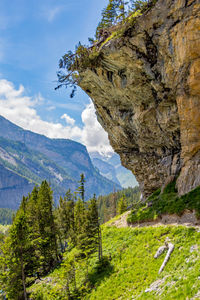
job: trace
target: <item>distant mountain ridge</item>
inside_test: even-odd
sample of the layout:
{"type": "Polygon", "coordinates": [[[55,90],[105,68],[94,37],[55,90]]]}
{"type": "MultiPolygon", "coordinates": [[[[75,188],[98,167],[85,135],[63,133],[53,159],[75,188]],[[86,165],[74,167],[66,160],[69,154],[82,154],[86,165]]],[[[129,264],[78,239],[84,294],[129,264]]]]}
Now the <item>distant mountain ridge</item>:
{"type": "Polygon", "coordinates": [[[102,175],[118,184],[120,184],[123,188],[134,187],[138,185],[137,181],[135,177],[130,170],[127,169],[122,166],[121,163],[119,155],[115,153],[110,153],[110,155],[109,156],[105,156],[98,153],[99,152],[93,152],[95,153],[90,153],[90,156],[95,167],[97,167],[102,175]]]}
{"type": "Polygon", "coordinates": [[[45,179],[49,181],[54,192],[54,197],[57,202],[60,195],[64,195],[67,189],[76,190],[80,174],[84,173],[86,180],[85,189],[86,187],[86,198],[90,197],[95,193],[96,195],[105,194],[112,192],[114,187],[120,190],[121,186],[116,184],[102,176],[93,165],[85,146],[77,142],[67,139],[51,139],[39,134],[23,129],[0,116],[0,207],[17,208],[23,195],[27,195],[32,189],[35,184],[39,184],[45,179]]]}

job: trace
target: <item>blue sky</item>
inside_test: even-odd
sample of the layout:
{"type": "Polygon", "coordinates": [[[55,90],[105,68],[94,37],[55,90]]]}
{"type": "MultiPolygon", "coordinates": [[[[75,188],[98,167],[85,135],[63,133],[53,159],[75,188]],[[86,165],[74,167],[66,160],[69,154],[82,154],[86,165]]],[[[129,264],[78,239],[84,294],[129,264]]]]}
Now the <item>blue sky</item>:
{"type": "Polygon", "coordinates": [[[5,0],[0,0],[0,114],[22,127],[52,137],[72,138],[83,143],[88,147],[89,151],[94,151],[98,150],[107,152],[111,150],[108,143],[107,136],[95,119],[95,113],[94,108],[87,96],[79,89],[74,99],[70,99],[69,92],[64,88],[57,91],[54,90],[57,78],[55,73],[58,69],[58,62],[61,56],[68,50],[73,50],[75,46],[78,42],[87,43],[88,37],[94,37],[95,29],[101,17],[101,10],[107,5],[107,0],[17,0],[9,1],[5,0]],[[91,125],[94,127],[94,134],[90,135],[91,125]]]}

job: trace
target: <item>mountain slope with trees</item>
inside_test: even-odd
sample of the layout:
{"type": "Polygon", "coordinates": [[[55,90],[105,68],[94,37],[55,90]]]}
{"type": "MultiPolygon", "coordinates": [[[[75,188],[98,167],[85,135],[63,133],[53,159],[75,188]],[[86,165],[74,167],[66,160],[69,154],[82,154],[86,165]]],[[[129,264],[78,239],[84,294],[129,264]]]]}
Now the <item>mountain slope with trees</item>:
{"type": "Polygon", "coordinates": [[[136,206],[140,203],[140,193],[138,185],[134,188],[130,188],[123,189],[119,191],[113,192],[109,194],[104,196],[100,195],[97,200],[98,205],[99,215],[101,223],[105,223],[118,214],[120,214],[128,209],[134,208],[136,206]]]}
{"type": "Polygon", "coordinates": [[[98,252],[99,264],[102,260],[102,243],[101,230],[99,222],[96,197],[95,194],[89,202],[85,202],[85,179],[83,173],[79,182],[79,187],[73,195],[69,189],[64,198],[60,197],[58,208],[54,207],[52,191],[47,181],[43,181],[39,187],[35,186],[28,197],[23,197],[19,208],[15,216],[7,237],[0,235],[0,283],[4,293],[8,299],[29,299],[28,287],[43,276],[50,272],[63,261],[64,254],[65,256],[65,276],[67,279],[67,295],[73,294],[78,296],[81,292],[76,286],[76,262],[80,261],[87,266],[89,258],[92,254],[98,252]],[[66,257],[69,250],[75,253],[72,257],[66,257]],[[72,290],[70,282],[74,285],[72,290]]]}
{"type": "Polygon", "coordinates": [[[6,208],[0,208],[0,224],[4,225],[8,225],[12,223],[13,219],[14,216],[16,211],[6,208]]]}
{"type": "MultiPolygon", "coordinates": [[[[85,281],[86,271],[86,265],[79,261],[76,262],[77,273],[76,280],[76,286],[82,290],[81,299],[94,299],[99,300],[126,299],[150,299],[154,300],[163,299],[167,300],[174,299],[199,299],[200,282],[198,281],[200,264],[199,247],[200,233],[194,228],[189,228],[181,226],[175,227],[170,226],[142,228],[119,228],[104,226],[102,231],[103,243],[103,253],[108,259],[105,263],[103,268],[99,267],[96,255],[89,258],[88,263],[88,279],[85,281]],[[153,258],[158,249],[164,245],[166,240],[172,242],[175,247],[170,259],[162,273],[158,274],[160,268],[166,255],[166,251],[157,259],[153,258]]],[[[57,299],[66,299],[67,289],[67,278],[65,274],[68,264],[65,259],[63,264],[51,274],[34,284],[30,289],[33,299],[39,299],[39,298],[52,300],[57,299]]],[[[70,252],[66,255],[69,257],[73,254],[70,252]]],[[[73,287],[72,281],[69,287],[73,287]]]]}
{"type": "Polygon", "coordinates": [[[0,231],[0,281],[2,298],[5,294],[8,300],[45,299],[51,300],[58,299],[95,299],[99,300],[126,299],[198,299],[200,286],[199,276],[200,260],[200,226],[193,227],[181,226],[165,226],[137,228],[116,228],[112,219],[100,227],[95,194],[89,202],[85,202],[85,179],[82,173],[76,193],[72,193],[69,189],[64,198],[60,197],[59,206],[55,209],[53,203],[52,191],[48,183],[44,180],[40,187],[35,187],[29,197],[23,197],[20,207],[8,232],[0,231]],[[173,250],[167,263],[161,273],[160,269],[166,255],[169,245],[173,245],[173,250]],[[156,255],[160,249],[164,249],[160,256],[156,255]]]}
{"type": "Polygon", "coordinates": [[[92,163],[88,153],[86,147],[79,143],[70,140],[60,139],[50,139],[44,136],[23,129],[19,127],[0,116],[0,125],[1,129],[0,136],[0,198],[0,207],[11,208],[15,209],[19,206],[22,195],[27,195],[33,188],[34,184],[39,184],[45,179],[50,182],[53,189],[57,203],[60,195],[64,195],[67,189],[75,190],[78,185],[77,179],[81,173],[84,173],[86,178],[86,197],[87,199],[94,194],[106,194],[110,192],[115,188],[120,190],[121,186],[116,184],[102,176],[95,168],[92,163]]]}

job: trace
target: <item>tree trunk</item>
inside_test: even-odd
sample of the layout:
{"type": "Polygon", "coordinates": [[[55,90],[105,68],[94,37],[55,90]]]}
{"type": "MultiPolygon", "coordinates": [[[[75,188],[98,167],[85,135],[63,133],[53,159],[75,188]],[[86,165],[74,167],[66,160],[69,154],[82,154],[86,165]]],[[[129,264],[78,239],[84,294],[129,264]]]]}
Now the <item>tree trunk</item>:
{"type": "Polygon", "coordinates": [[[23,286],[24,300],[28,300],[27,295],[26,288],[25,279],[24,266],[23,262],[22,249],[21,250],[21,257],[20,262],[21,260],[21,266],[22,280],[23,286]]]}
{"type": "Polygon", "coordinates": [[[101,232],[101,228],[99,225],[98,235],[99,245],[98,249],[99,247],[98,252],[98,254],[99,262],[102,258],[102,237],[101,232]]]}
{"type": "Polygon", "coordinates": [[[67,279],[66,289],[67,293],[67,299],[70,300],[71,296],[70,295],[69,283],[69,279],[67,279]]]}
{"type": "Polygon", "coordinates": [[[75,291],[77,289],[76,284],[76,273],[75,264],[73,264],[73,278],[75,291]]]}

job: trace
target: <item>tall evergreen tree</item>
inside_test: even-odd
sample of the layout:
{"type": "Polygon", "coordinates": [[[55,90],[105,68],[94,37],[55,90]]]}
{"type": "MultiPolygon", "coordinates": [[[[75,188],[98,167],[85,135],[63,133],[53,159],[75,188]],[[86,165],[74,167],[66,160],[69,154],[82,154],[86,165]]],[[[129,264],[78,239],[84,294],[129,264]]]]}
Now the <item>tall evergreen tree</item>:
{"type": "Polygon", "coordinates": [[[80,179],[79,182],[80,184],[78,188],[78,191],[80,195],[83,202],[85,201],[85,177],[83,173],[80,175],[80,179]]]}
{"type": "Polygon", "coordinates": [[[4,251],[4,262],[6,266],[6,271],[4,275],[6,276],[5,289],[9,300],[10,299],[22,299],[26,300],[27,299],[27,289],[26,291],[28,271],[26,266],[29,261],[32,254],[30,250],[30,241],[28,231],[28,225],[24,210],[20,209],[17,214],[15,218],[14,222],[10,229],[9,236],[6,240],[4,251]]]}
{"type": "Polygon", "coordinates": [[[88,215],[87,213],[88,219],[88,231],[87,229],[88,235],[88,249],[89,253],[92,253],[98,250],[98,256],[100,261],[102,257],[102,245],[101,230],[99,222],[98,210],[96,196],[95,194],[92,199],[91,198],[90,203],[88,207],[88,215]]]}
{"type": "Polygon", "coordinates": [[[52,192],[50,187],[46,180],[42,182],[42,183],[38,192],[38,221],[40,237],[40,241],[39,245],[40,251],[40,259],[43,271],[48,272],[55,264],[58,259],[57,243],[56,232],[56,228],[54,220],[53,209],[53,203],[52,192]]]}
{"type": "Polygon", "coordinates": [[[39,187],[35,186],[32,191],[28,198],[26,205],[26,215],[29,232],[29,236],[31,243],[31,249],[32,256],[30,261],[29,264],[33,274],[39,274],[40,264],[40,240],[41,242],[39,227],[39,218],[38,197],[38,188],[39,187]]]}
{"type": "Polygon", "coordinates": [[[125,195],[123,195],[120,199],[118,203],[118,213],[120,214],[124,213],[127,209],[127,203],[125,195]]]}
{"type": "Polygon", "coordinates": [[[115,217],[117,213],[117,199],[115,190],[115,186],[114,189],[112,196],[111,207],[111,217],[115,217]]]}
{"type": "Polygon", "coordinates": [[[117,9],[117,19],[121,21],[124,21],[127,15],[127,11],[126,6],[128,3],[128,1],[122,0],[117,0],[117,5],[116,3],[117,9]]]}
{"type": "Polygon", "coordinates": [[[79,198],[75,205],[74,214],[74,222],[76,238],[76,246],[84,252],[85,250],[85,241],[86,229],[86,210],[84,202],[79,198]]]}
{"type": "Polygon", "coordinates": [[[65,252],[64,256],[64,260],[62,264],[64,267],[62,270],[61,277],[63,277],[66,281],[66,289],[67,299],[79,299],[78,295],[77,294],[77,290],[76,277],[77,267],[80,267],[79,263],[80,261],[80,252],[77,248],[73,248],[70,252],[65,252]],[[71,286],[71,290],[70,288],[71,286]]]}
{"type": "Polygon", "coordinates": [[[96,38],[100,38],[102,31],[105,28],[107,28],[111,26],[116,22],[117,14],[117,9],[116,0],[109,0],[107,7],[105,7],[102,11],[102,18],[96,30],[96,38]]]}
{"type": "Polygon", "coordinates": [[[61,196],[60,199],[58,209],[58,219],[59,219],[58,223],[59,230],[61,237],[61,241],[63,252],[67,243],[66,242],[67,240],[73,244],[75,244],[75,236],[74,211],[74,198],[70,190],[68,190],[65,195],[64,200],[61,196]]]}
{"type": "Polygon", "coordinates": [[[9,299],[27,299],[26,291],[26,287],[29,277],[33,277],[38,268],[39,264],[37,253],[37,244],[35,243],[37,232],[37,219],[34,219],[37,213],[32,204],[33,198],[38,189],[34,188],[32,193],[27,197],[23,197],[20,207],[15,217],[4,246],[3,257],[4,267],[6,271],[4,275],[6,277],[5,284],[5,288],[7,292],[9,299]]]}
{"type": "Polygon", "coordinates": [[[131,9],[135,11],[140,10],[145,6],[148,4],[149,0],[130,0],[130,3],[131,9]]]}

